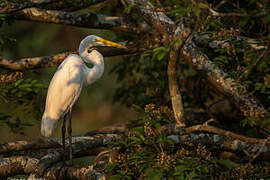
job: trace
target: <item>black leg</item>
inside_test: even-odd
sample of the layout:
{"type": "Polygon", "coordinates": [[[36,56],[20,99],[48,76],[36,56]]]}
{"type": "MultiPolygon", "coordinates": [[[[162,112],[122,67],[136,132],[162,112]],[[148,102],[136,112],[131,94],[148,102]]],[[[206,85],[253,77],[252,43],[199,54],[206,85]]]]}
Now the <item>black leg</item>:
{"type": "Polygon", "coordinates": [[[62,127],[62,140],[63,154],[62,161],[63,159],[63,166],[67,165],[65,163],[65,153],[66,155],[65,148],[65,140],[66,126],[66,115],[64,115],[62,127]]]}
{"type": "Polygon", "coordinates": [[[69,152],[70,164],[68,165],[72,166],[72,126],[71,122],[72,118],[72,109],[70,109],[69,114],[69,125],[68,129],[69,139],[69,152]]]}

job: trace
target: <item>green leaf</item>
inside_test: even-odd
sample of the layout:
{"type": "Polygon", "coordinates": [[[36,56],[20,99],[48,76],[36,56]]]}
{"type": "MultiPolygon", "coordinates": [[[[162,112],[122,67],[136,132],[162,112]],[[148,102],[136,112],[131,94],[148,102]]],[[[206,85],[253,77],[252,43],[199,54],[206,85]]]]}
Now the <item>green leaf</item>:
{"type": "Polygon", "coordinates": [[[141,139],[134,136],[132,136],[131,135],[130,140],[132,140],[138,143],[141,143],[141,139]]]}
{"type": "Polygon", "coordinates": [[[206,4],[201,2],[197,5],[201,8],[204,9],[208,9],[209,8],[208,4],[206,4]]]}
{"type": "Polygon", "coordinates": [[[14,85],[16,87],[23,82],[23,79],[19,79],[21,80],[16,81],[14,85]]]}
{"type": "Polygon", "coordinates": [[[240,165],[236,163],[227,159],[222,159],[220,160],[216,160],[217,163],[221,165],[222,165],[228,169],[231,169],[236,167],[240,165]]]}
{"type": "Polygon", "coordinates": [[[159,46],[161,47],[158,47],[154,49],[153,50],[153,56],[154,60],[156,57],[159,61],[163,59],[166,55],[168,51],[164,46],[159,46]]]}
{"type": "Polygon", "coordinates": [[[124,13],[130,14],[130,13],[134,8],[139,6],[139,4],[135,4],[137,3],[133,4],[129,6],[124,9],[124,13]]]}

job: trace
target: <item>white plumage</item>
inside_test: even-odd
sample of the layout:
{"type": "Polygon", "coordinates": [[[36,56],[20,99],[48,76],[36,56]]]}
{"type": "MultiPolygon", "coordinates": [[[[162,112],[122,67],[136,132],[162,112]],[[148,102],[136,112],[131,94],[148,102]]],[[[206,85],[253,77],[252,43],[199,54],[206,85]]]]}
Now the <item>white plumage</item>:
{"type": "Polygon", "coordinates": [[[53,77],[50,83],[47,94],[45,109],[42,119],[41,126],[41,135],[48,137],[52,135],[56,128],[58,120],[63,117],[74,104],[77,101],[83,86],[88,85],[94,82],[102,76],[104,69],[104,64],[103,57],[97,50],[93,50],[88,54],[88,48],[90,48],[97,43],[92,40],[95,39],[100,39],[99,37],[91,35],[86,37],[80,44],[79,52],[80,56],[73,54],[69,55],[61,64],[58,68],[53,77]],[[93,68],[88,68],[84,62],[94,64],[93,68]]]}
{"type": "Polygon", "coordinates": [[[55,129],[56,128],[58,119],[62,118],[67,112],[74,104],[77,100],[79,96],[83,86],[83,79],[84,81],[83,72],[84,66],[86,66],[83,61],[79,56],[75,55],[69,55],[58,68],[53,77],[50,83],[47,94],[45,110],[42,118],[41,129],[41,134],[47,137],[51,136],[55,129]]]}
{"type": "Polygon", "coordinates": [[[65,114],[70,113],[69,133],[70,137],[70,144],[71,142],[71,114],[72,108],[74,104],[78,99],[82,90],[83,86],[89,85],[94,82],[101,77],[104,71],[104,63],[102,54],[95,50],[95,46],[111,46],[115,47],[124,48],[124,47],[120,45],[103,39],[97,36],[91,35],[81,41],[79,48],[79,56],[74,54],[68,56],[61,64],[58,68],[53,77],[50,83],[47,94],[45,109],[41,122],[41,134],[47,137],[51,136],[57,127],[57,123],[59,119],[64,117],[63,128],[62,126],[63,146],[65,150],[64,142],[65,132],[65,114]],[[93,64],[93,68],[88,68],[85,63],[89,63],[93,64]]]}

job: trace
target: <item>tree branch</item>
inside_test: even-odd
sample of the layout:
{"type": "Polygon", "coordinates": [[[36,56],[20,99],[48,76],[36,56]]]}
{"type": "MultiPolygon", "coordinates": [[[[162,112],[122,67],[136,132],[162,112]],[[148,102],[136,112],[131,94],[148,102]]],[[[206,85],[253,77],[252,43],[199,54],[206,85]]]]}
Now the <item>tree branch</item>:
{"type": "Polygon", "coordinates": [[[48,3],[53,3],[61,1],[62,0],[27,0],[27,1],[16,3],[10,2],[6,2],[8,1],[0,3],[0,13],[11,13],[17,11],[18,11],[25,8],[34,7],[39,5],[50,4],[48,3]]]}
{"type": "Polygon", "coordinates": [[[62,0],[56,3],[45,6],[44,10],[45,9],[48,9],[59,10],[59,9],[67,11],[74,11],[90,7],[90,6],[95,5],[99,3],[104,3],[107,1],[105,0],[82,0],[72,1],[62,0]]]}
{"type": "Polygon", "coordinates": [[[177,124],[181,127],[185,126],[185,123],[183,122],[184,118],[184,112],[181,95],[179,88],[179,85],[178,85],[176,73],[177,61],[179,58],[180,45],[177,43],[175,43],[173,48],[170,53],[169,59],[167,72],[168,76],[168,80],[169,90],[171,98],[172,105],[174,113],[175,121],[176,119],[177,124]]]}
{"type": "Polygon", "coordinates": [[[46,10],[35,8],[28,8],[11,14],[15,19],[22,20],[27,20],[45,23],[51,23],[69,25],[79,27],[90,28],[107,29],[117,31],[135,33],[140,33],[149,30],[149,27],[145,23],[135,24],[127,20],[122,17],[111,16],[107,16],[102,14],[98,14],[91,12],[84,14],[79,14],[70,12],[50,10],[46,10]]]}
{"type": "Polygon", "coordinates": [[[257,17],[265,16],[267,13],[265,12],[261,12],[257,14],[254,15],[245,13],[238,13],[234,12],[228,13],[224,13],[218,12],[211,8],[209,8],[209,11],[212,16],[221,17],[231,16],[246,17],[248,16],[257,17]]]}
{"type": "Polygon", "coordinates": [[[3,58],[0,57],[0,67],[13,70],[25,70],[37,68],[42,68],[53,67],[58,65],[69,55],[77,52],[66,52],[58,54],[49,56],[37,57],[29,58],[25,58],[17,60],[16,61],[3,58]]]}
{"type": "MultiPolygon", "coordinates": [[[[192,41],[188,41],[181,50],[181,54],[184,58],[185,61],[192,65],[193,68],[197,71],[202,72],[213,87],[231,99],[233,102],[246,117],[254,117],[257,119],[269,115],[269,113],[257,99],[251,94],[247,91],[245,87],[231,78],[227,78],[227,74],[223,70],[216,67],[214,65],[205,54],[202,53],[192,41]]],[[[155,27],[161,33],[168,34],[172,34],[171,31],[174,30],[174,35],[178,34],[183,40],[188,34],[188,29],[183,26],[185,24],[175,25],[173,21],[162,12],[153,12],[154,7],[146,0],[139,0],[135,1],[127,0],[125,1],[130,4],[138,3],[143,5],[136,7],[137,12],[144,18],[146,22],[155,27]]]]}
{"type": "MultiPolygon", "coordinates": [[[[210,38],[211,37],[207,34],[205,34],[201,36],[197,33],[195,33],[192,40],[194,41],[196,45],[204,47],[208,46],[209,47],[213,49],[220,48],[224,48],[229,47],[231,46],[228,40],[213,40],[209,42],[210,38]]],[[[232,38],[236,38],[234,39],[239,40],[243,41],[249,45],[249,46],[255,50],[259,50],[266,49],[269,47],[260,44],[260,43],[258,40],[242,36],[237,36],[232,38]]]]}
{"type": "Polygon", "coordinates": [[[0,154],[12,152],[17,151],[33,149],[37,149],[56,148],[60,148],[62,144],[54,139],[40,139],[38,140],[24,141],[20,141],[10,142],[3,144],[0,145],[0,154]]]}
{"type": "MultiPolygon", "coordinates": [[[[59,65],[68,55],[73,54],[77,54],[77,52],[75,51],[69,51],[67,52],[61,53],[59,54],[46,56],[38,57],[26,58],[15,60],[7,59],[0,57],[0,68],[3,68],[13,70],[26,70],[42,68],[55,67],[59,65]]],[[[144,50],[144,48],[136,47],[136,44],[128,44],[128,42],[126,42],[121,44],[126,44],[127,49],[123,49],[110,47],[97,47],[98,50],[102,53],[104,57],[108,57],[122,55],[126,55],[135,53],[144,50]]]]}
{"type": "Polygon", "coordinates": [[[256,154],[256,159],[259,155],[260,158],[266,160],[270,160],[270,143],[268,138],[264,139],[252,138],[236,134],[232,132],[228,131],[212,126],[208,125],[208,123],[203,123],[205,124],[192,126],[184,129],[177,126],[173,125],[166,126],[162,129],[164,133],[175,134],[179,136],[174,138],[179,143],[184,144],[190,146],[198,145],[200,144],[206,146],[212,150],[217,151],[229,151],[235,153],[242,153],[242,161],[248,160],[256,154]]]}
{"type": "Polygon", "coordinates": [[[76,4],[73,3],[65,0],[26,0],[28,1],[20,2],[4,2],[0,3],[0,13],[4,13],[6,14],[14,12],[27,8],[48,5],[50,9],[64,9],[75,10],[82,9],[89,6],[102,2],[106,1],[104,0],[80,0],[75,2],[76,4]]]}
{"type": "Polygon", "coordinates": [[[168,33],[170,34],[174,34],[175,30],[176,29],[173,21],[162,12],[159,12],[155,11],[155,7],[147,0],[125,0],[125,2],[129,5],[135,5],[135,8],[134,8],[139,15],[151,26],[152,26],[164,36],[166,37],[168,33]],[[139,6],[136,5],[140,4],[139,5],[139,6]]]}
{"type": "Polygon", "coordinates": [[[233,79],[228,77],[227,73],[220,69],[214,66],[213,62],[209,60],[209,58],[199,50],[197,46],[191,41],[184,45],[181,53],[184,58],[195,70],[203,73],[210,84],[216,89],[223,94],[231,99],[232,101],[246,117],[254,117],[257,119],[269,115],[269,113],[257,99],[253,95],[248,92],[244,86],[237,82],[233,79]]]}
{"type": "MultiPolygon", "coordinates": [[[[24,150],[23,154],[13,156],[12,157],[13,152],[6,151],[5,156],[11,156],[1,159],[0,160],[0,177],[6,177],[18,174],[24,174],[28,175],[31,174],[31,177],[45,177],[49,179],[55,179],[52,177],[65,177],[82,178],[84,177],[89,178],[89,174],[95,174],[95,176],[104,176],[103,172],[97,172],[93,166],[89,166],[85,168],[67,167],[63,168],[59,167],[51,167],[57,162],[61,161],[62,153],[61,148],[56,148],[55,144],[58,146],[61,140],[55,139],[43,140],[44,144],[40,145],[40,139],[35,143],[32,141],[29,142],[25,141],[25,144],[31,144],[33,149],[28,146],[20,146],[12,149],[17,150],[24,150]],[[50,146],[46,145],[51,145],[50,149],[37,151],[38,148],[33,145],[36,144],[41,148],[50,146]],[[51,141],[56,143],[49,143],[51,141]]],[[[181,144],[189,146],[193,146],[202,145],[207,147],[214,152],[228,151],[240,155],[242,162],[254,157],[266,160],[270,160],[270,144],[269,139],[262,139],[246,137],[209,125],[209,120],[206,123],[185,128],[181,128],[175,124],[166,125],[161,128],[162,133],[166,134],[168,138],[173,140],[177,144],[181,144]]],[[[90,154],[86,152],[92,152],[95,148],[106,146],[108,142],[113,142],[118,141],[126,137],[125,135],[130,128],[126,125],[119,124],[112,127],[107,127],[97,131],[88,132],[93,135],[89,136],[83,136],[73,137],[73,143],[72,145],[74,158],[88,155],[90,154]],[[114,131],[114,135],[110,133],[114,131]]],[[[106,163],[107,161],[103,158],[110,158],[106,152],[104,156],[100,157],[98,156],[94,166],[99,169],[99,165],[105,166],[97,162],[100,158],[106,163]]],[[[5,150],[0,149],[3,153],[5,150]]],[[[7,143],[10,145],[13,143],[7,143]]]]}
{"type": "MultiPolygon", "coordinates": [[[[49,176],[52,172],[57,173],[56,168],[52,168],[48,170],[48,168],[52,166],[61,160],[63,155],[61,148],[57,148],[62,141],[59,139],[51,139],[49,140],[37,140],[36,142],[32,141],[28,142],[24,140],[24,144],[28,144],[28,146],[22,146],[15,142],[14,145],[18,145],[18,147],[12,149],[19,150],[29,150],[28,157],[26,152],[23,153],[24,156],[13,156],[1,159],[0,160],[0,177],[10,176],[16,174],[35,174],[39,176],[49,176]],[[32,154],[33,149],[49,148],[47,147],[53,148],[43,151],[36,151],[32,154]],[[17,169],[12,169],[13,165],[17,169]],[[40,142],[44,142],[44,144],[39,144],[40,142]],[[33,155],[35,157],[29,157],[33,155]]],[[[108,142],[114,142],[119,140],[123,138],[121,133],[117,134],[111,134],[108,133],[104,134],[96,134],[91,136],[75,137],[72,138],[73,144],[72,143],[73,155],[75,158],[87,155],[92,154],[91,150],[95,149],[99,147],[106,146],[108,142]]],[[[5,149],[1,149],[1,153],[5,151],[5,149]]],[[[68,157],[68,153],[64,155],[68,157]]],[[[10,145],[11,143],[7,143],[10,145]]]]}

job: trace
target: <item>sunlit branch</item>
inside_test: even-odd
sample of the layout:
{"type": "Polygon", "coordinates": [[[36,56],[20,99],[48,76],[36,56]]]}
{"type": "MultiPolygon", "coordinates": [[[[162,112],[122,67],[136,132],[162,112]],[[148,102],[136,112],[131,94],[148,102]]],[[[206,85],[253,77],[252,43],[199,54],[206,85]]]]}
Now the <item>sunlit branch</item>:
{"type": "Polygon", "coordinates": [[[0,13],[10,13],[16,11],[18,11],[25,8],[34,7],[39,5],[50,4],[48,3],[53,3],[61,1],[62,0],[26,0],[26,1],[15,3],[17,2],[7,2],[9,1],[1,2],[0,5],[0,13]]]}
{"type": "Polygon", "coordinates": [[[129,32],[134,33],[140,33],[144,31],[149,30],[149,27],[145,23],[135,24],[128,21],[123,17],[111,16],[107,16],[102,14],[98,14],[91,12],[85,14],[81,14],[63,11],[47,10],[35,8],[27,8],[12,14],[15,19],[33,21],[45,23],[51,23],[69,25],[79,27],[90,28],[107,29],[115,31],[129,32]]]}
{"type": "MultiPolygon", "coordinates": [[[[16,60],[8,59],[1,57],[0,58],[0,68],[3,68],[11,70],[26,70],[43,68],[54,67],[58,66],[68,55],[73,54],[77,54],[77,52],[75,51],[67,51],[69,52],[65,52],[58,54],[46,56],[24,58],[16,60]]],[[[135,46],[123,43],[121,43],[127,47],[127,49],[113,48],[102,47],[98,47],[99,51],[103,54],[104,57],[108,57],[122,55],[127,55],[135,53],[144,50],[144,48],[138,48],[135,46]]]]}
{"type": "Polygon", "coordinates": [[[65,52],[59,54],[47,56],[40,57],[26,58],[21,59],[17,60],[13,60],[7,59],[0,57],[0,67],[12,70],[25,70],[29,69],[40,68],[53,67],[59,65],[68,55],[72,53],[73,52],[65,52]]]}
{"type": "Polygon", "coordinates": [[[179,58],[180,45],[177,43],[176,42],[173,48],[170,53],[169,58],[167,73],[168,77],[168,81],[169,91],[171,98],[172,105],[175,119],[178,125],[182,127],[185,126],[185,123],[183,122],[184,118],[184,111],[181,94],[177,77],[177,68],[176,70],[178,60],[179,58]]]}
{"type": "Polygon", "coordinates": [[[10,13],[21,10],[27,8],[35,7],[46,6],[46,8],[53,9],[64,9],[75,10],[82,9],[95,4],[106,1],[104,0],[81,0],[72,2],[67,0],[25,0],[27,1],[19,2],[8,2],[8,1],[0,3],[0,13],[10,13]]]}
{"type": "Polygon", "coordinates": [[[205,47],[207,46],[213,49],[220,48],[227,48],[231,47],[231,46],[229,42],[231,40],[237,39],[235,40],[243,41],[243,42],[248,44],[252,49],[257,50],[267,49],[268,47],[264,45],[262,45],[260,41],[256,39],[246,37],[242,36],[237,36],[231,37],[235,39],[219,40],[212,40],[210,36],[211,35],[206,34],[200,35],[199,33],[195,33],[192,40],[194,41],[196,45],[203,47],[205,47]]]}
{"type": "Polygon", "coordinates": [[[209,11],[212,16],[219,17],[234,16],[241,17],[245,17],[249,16],[252,17],[259,17],[267,15],[267,13],[265,12],[261,12],[254,15],[249,14],[245,13],[239,13],[235,12],[227,13],[223,13],[213,10],[215,9],[209,8],[209,11]]]}

